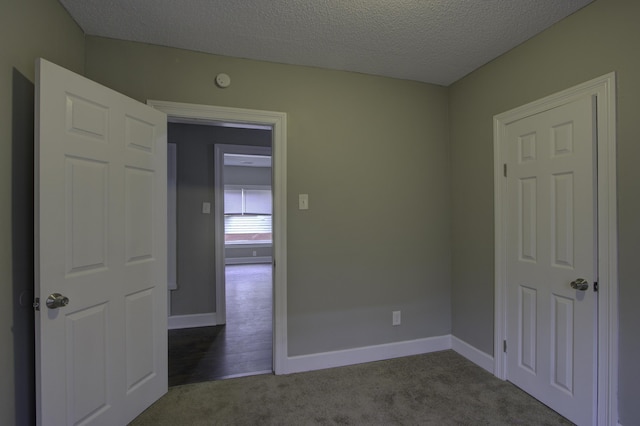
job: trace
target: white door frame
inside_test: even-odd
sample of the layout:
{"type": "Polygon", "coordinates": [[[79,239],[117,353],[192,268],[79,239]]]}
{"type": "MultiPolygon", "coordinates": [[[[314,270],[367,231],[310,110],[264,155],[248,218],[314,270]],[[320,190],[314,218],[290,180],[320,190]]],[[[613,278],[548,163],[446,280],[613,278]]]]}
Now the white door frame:
{"type": "MultiPolygon", "coordinates": [[[[272,153],[272,147],[255,146],[222,144],[216,144],[214,148],[214,202],[215,256],[216,278],[216,324],[222,324],[226,323],[226,278],[225,274],[226,262],[225,232],[224,221],[224,155],[227,153],[233,153],[255,155],[262,155],[271,157],[272,153]]],[[[273,167],[272,170],[272,179],[271,186],[273,186],[273,167]]]]}
{"type": "Polygon", "coordinates": [[[597,353],[597,405],[597,425],[616,425],[618,421],[617,396],[618,368],[618,300],[616,175],[616,121],[615,74],[613,72],[582,84],[495,116],[494,121],[494,174],[495,242],[495,314],[494,349],[495,375],[503,380],[507,379],[506,355],[503,350],[503,343],[506,338],[506,294],[507,290],[506,275],[507,257],[506,248],[507,187],[503,168],[506,163],[506,128],[510,123],[573,101],[586,96],[594,96],[597,100],[597,226],[599,286],[598,296],[597,353]]]}
{"type": "Polygon", "coordinates": [[[276,375],[286,372],[287,352],[287,234],[286,224],[287,176],[286,150],[287,140],[287,113],[203,105],[153,100],[148,100],[147,104],[166,113],[170,122],[179,122],[193,124],[204,124],[217,123],[244,127],[248,125],[269,126],[272,130],[273,142],[272,146],[273,188],[273,235],[274,285],[273,314],[274,318],[273,333],[273,369],[276,375]]]}

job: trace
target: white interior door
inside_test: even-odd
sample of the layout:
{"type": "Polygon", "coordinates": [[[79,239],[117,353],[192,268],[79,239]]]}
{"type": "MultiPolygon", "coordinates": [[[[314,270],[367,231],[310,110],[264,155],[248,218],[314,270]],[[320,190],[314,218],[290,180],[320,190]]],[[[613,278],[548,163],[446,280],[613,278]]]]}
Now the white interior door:
{"type": "Polygon", "coordinates": [[[594,155],[596,149],[595,114],[595,97],[585,96],[577,100],[511,123],[507,127],[507,265],[507,379],[579,425],[594,424],[596,402],[597,296],[592,283],[597,280],[596,178],[594,155]],[[581,278],[589,284],[586,289],[574,289],[571,283],[581,278]]]}
{"type": "Polygon", "coordinates": [[[38,424],[63,425],[90,424],[125,425],[167,391],[166,299],[167,295],[166,232],[166,115],[160,112],[44,60],[37,62],[36,111],[36,295],[40,300],[40,310],[36,312],[36,382],[38,424]],[[59,292],[58,307],[47,307],[47,297],[59,292]]]}

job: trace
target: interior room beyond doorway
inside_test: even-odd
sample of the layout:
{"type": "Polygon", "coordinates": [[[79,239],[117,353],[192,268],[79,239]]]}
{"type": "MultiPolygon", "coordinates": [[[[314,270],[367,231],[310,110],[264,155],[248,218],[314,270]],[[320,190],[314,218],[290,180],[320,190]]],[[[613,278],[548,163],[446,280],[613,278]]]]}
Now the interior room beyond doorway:
{"type": "Polygon", "coordinates": [[[170,295],[171,300],[169,320],[169,385],[174,385],[273,371],[273,286],[271,226],[272,206],[270,149],[272,137],[270,129],[245,128],[179,123],[169,123],[169,143],[176,143],[176,242],[176,284],[170,295]],[[237,154],[248,144],[250,149],[269,149],[268,157],[237,154]],[[215,159],[219,150],[232,155],[224,155],[224,163],[215,159]],[[220,281],[224,287],[220,292],[220,281]]]}
{"type": "Polygon", "coordinates": [[[227,286],[227,324],[214,326],[169,330],[169,386],[179,385],[255,374],[272,373],[272,281],[270,264],[241,264],[226,266],[227,286]]]}

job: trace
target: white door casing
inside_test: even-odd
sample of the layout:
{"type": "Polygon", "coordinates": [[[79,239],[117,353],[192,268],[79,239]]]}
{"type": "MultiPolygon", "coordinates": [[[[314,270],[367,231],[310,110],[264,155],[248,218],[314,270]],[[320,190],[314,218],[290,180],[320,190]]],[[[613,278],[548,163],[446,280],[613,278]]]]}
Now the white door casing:
{"type": "Polygon", "coordinates": [[[37,61],[35,216],[36,238],[36,295],[40,300],[40,310],[36,312],[36,365],[37,421],[41,425],[126,424],[167,391],[167,354],[166,299],[167,295],[166,232],[166,115],[156,110],[44,60],[37,61]],[[68,306],[49,310],[46,299],[51,293],[60,293],[69,298],[68,306]]]}
{"type": "Polygon", "coordinates": [[[558,94],[497,116],[495,122],[496,242],[496,331],[495,358],[497,375],[514,383],[578,424],[615,424],[617,420],[616,400],[617,324],[617,290],[615,220],[615,182],[614,75],[610,74],[558,94]],[[590,284],[586,292],[572,290],[569,282],[584,277],[590,284]],[[600,292],[595,293],[592,286],[597,280],[600,292]],[[503,340],[507,342],[507,353],[503,353],[503,340]],[[507,177],[503,176],[503,167],[507,164],[507,177]]]}
{"type": "Polygon", "coordinates": [[[267,126],[272,129],[273,207],[273,258],[274,264],[273,279],[274,283],[273,310],[274,321],[273,328],[273,369],[276,374],[285,374],[293,372],[289,362],[287,336],[287,114],[281,112],[192,104],[154,100],[148,100],[147,103],[157,109],[166,113],[170,122],[176,122],[197,124],[216,123],[241,127],[252,124],[262,127],[267,126]]]}

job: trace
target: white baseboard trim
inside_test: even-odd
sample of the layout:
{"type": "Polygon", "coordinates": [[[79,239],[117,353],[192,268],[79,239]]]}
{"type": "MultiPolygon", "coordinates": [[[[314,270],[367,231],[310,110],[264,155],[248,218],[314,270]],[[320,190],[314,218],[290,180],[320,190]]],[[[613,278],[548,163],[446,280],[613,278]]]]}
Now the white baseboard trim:
{"type": "Polygon", "coordinates": [[[249,257],[229,258],[231,257],[225,259],[225,264],[229,265],[242,264],[253,264],[272,263],[272,257],[268,256],[264,256],[260,257],[249,257]]]}
{"type": "Polygon", "coordinates": [[[494,374],[494,357],[487,354],[481,351],[460,339],[454,336],[451,336],[452,349],[472,362],[488,371],[492,374],[494,374]]]}
{"type": "Polygon", "coordinates": [[[330,368],[408,356],[451,349],[451,335],[441,336],[400,342],[336,351],[314,354],[288,357],[283,374],[287,374],[308,371],[330,368]]]}
{"type": "Polygon", "coordinates": [[[216,312],[212,313],[207,313],[187,315],[174,315],[168,317],[168,329],[176,329],[200,327],[217,325],[216,312]]]}

